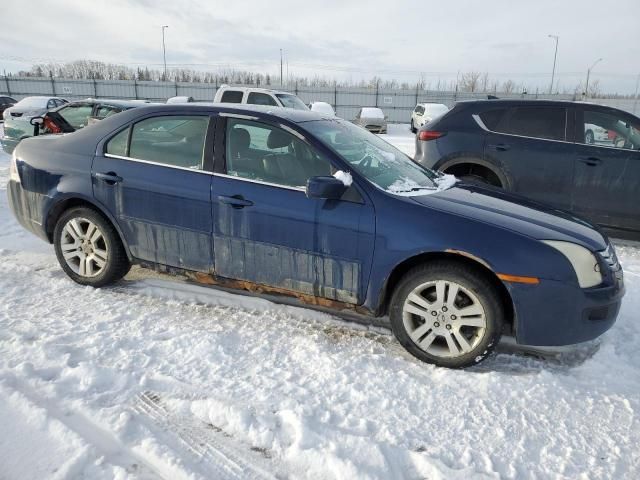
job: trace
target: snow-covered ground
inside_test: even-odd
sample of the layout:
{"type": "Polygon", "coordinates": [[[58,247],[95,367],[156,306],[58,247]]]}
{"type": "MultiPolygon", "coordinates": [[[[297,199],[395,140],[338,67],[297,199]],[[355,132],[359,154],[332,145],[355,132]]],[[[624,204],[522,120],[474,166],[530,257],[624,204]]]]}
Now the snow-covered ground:
{"type": "MultiPolygon", "coordinates": [[[[9,157],[0,153],[0,430],[0,479],[115,478],[211,479],[240,478],[377,478],[381,479],[558,478],[639,478],[640,469],[640,249],[630,246],[617,247],[626,272],[627,292],[618,323],[598,341],[543,360],[505,349],[479,366],[463,371],[440,369],[418,362],[405,353],[388,332],[345,323],[331,316],[192,285],[176,279],[135,271],[118,286],[98,290],[75,285],[59,269],[52,248],[21,229],[8,211],[5,189],[9,157]]],[[[391,126],[386,138],[411,154],[413,140],[407,126],[391,126]]]]}

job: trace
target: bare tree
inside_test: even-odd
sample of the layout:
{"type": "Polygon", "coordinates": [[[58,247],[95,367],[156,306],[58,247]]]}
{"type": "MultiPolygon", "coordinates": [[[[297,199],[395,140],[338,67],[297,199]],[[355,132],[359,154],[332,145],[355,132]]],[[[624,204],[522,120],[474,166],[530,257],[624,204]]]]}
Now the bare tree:
{"type": "Polygon", "coordinates": [[[481,73],[473,71],[462,74],[460,81],[460,88],[462,91],[473,92],[471,93],[478,91],[480,84],[481,73]]]}

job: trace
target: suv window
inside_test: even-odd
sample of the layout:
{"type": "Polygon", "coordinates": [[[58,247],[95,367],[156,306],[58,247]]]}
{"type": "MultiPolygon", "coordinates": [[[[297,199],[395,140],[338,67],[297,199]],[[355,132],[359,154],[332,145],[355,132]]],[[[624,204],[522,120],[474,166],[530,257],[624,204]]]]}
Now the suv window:
{"type": "Polygon", "coordinates": [[[424,114],[425,110],[424,106],[422,106],[418,105],[417,107],[416,105],[415,112],[418,114],[424,114]]]}
{"type": "Polygon", "coordinates": [[[496,109],[481,113],[480,118],[490,130],[501,133],[531,137],[553,140],[566,140],[566,108],[549,106],[524,106],[504,109],[496,109]]]}
{"type": "Polygon", "coordinates": [[[57,113],[61,115],[65,121],[75,129],[80,129],[87,125],[89,117],[90,117],[93,109],[93,106],[89,104],[70,104],[60,109],[57,113]]]}
{"type": "Polygon", "coordinates": [[[132,129],[128,157],[160,163],[172,166],[195,169],[201,169],[208,122],[208,116],[164,116],[143,120],[135,124],[132,129]]]}
{"type": "Polygon", "coordinates": [[[237,119],[228,119],[227,124],[226,164],[227,174],[244,178],[272,183],[292,187],[304,187],[308,179],[313,176],[332,175],[331,164],[325,159],[320,157],[313,148],[297,137],[280,128],[262,123],[237,119]]]}
{"type": "Polygon", "coordinates": [[[54,107],[58,106],[56,102],[52,99],[50,99],[47,103],[46,108],[49,109],[56,108],[54,107]]]}
{"type": "Polygon", "coordinates": [[[221,101],[223,103],[241,103],[242,101],[243,95],[243,91],[227,90],[222,94],[221,101]]]}
{"type": "Polygon", "coordinates": [[[247,104],[265,105],[272,106],[279,106],[273,98],[269,95],[264,93],[256,92],[252,92],[248,94],[247,104]]]}
{"type": "Polygon", "coordinates": [[[583,143],[614,147],[624,149],[631,149],[635,150],[640,149],[640,124],[632,122],[624,116],[596,110],[591,110],[585,109],[583,116],[583,138],[578,137],[578,142],[583,143]]]}

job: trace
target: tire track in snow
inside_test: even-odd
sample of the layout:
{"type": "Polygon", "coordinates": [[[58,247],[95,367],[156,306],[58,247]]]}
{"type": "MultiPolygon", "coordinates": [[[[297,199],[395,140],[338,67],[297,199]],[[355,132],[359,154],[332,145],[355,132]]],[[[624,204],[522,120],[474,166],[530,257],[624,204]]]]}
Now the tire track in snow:
{"type": "Polygon", "coordinates": [[[263,470],[256,462],[249,462],[246,458],[254,456],[235,444],[229,437],[222,441],[215,437],[223,435],[219,430],[212,426],[208,428],[186,416],[179,416],[169,410],[158,393],[148,391],[139,395],[134,403],[133,410],[140,415],[148,417],[154,424],[175,435],[182,445],[194,455],[204,462],[205,469],[209,470],[210,477],[222,480],[269,480],[277,478],[263,470]]]}

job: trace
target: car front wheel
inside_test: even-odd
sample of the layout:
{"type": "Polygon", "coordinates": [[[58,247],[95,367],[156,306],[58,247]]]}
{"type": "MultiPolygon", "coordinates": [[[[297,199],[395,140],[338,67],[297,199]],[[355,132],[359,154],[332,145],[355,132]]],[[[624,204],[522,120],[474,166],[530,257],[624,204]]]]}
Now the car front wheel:
{"type": "Polygon", "coordinates": [[[413,269],[401,280],[394,293],[390,308],[391,325],[396,338],[412,355],[425,362],[449,368],[462,368],[476,364],[489,356],[501,336],[504,320],[504,311],[497,288],[481,272],[462,264],[442,261],[428,264],[413,269]]]}
{"type": "Polygon", "coordinates": [[[111,223],[96,211],[85,207],[77,207],[69,210],[62,214],[56,224],[54,231],[54,244],[56,255],[61,266],[65,272],[71,279],[80,284],[100,287],[115,282],[124,276],[130,268],[130,264],[120,238],[111,223]]]}

